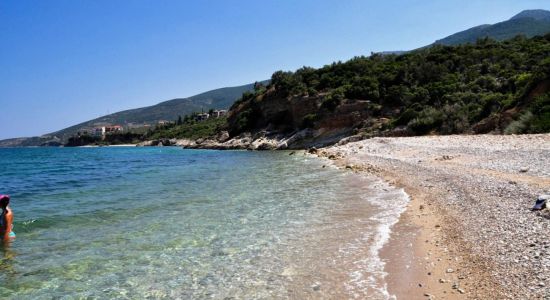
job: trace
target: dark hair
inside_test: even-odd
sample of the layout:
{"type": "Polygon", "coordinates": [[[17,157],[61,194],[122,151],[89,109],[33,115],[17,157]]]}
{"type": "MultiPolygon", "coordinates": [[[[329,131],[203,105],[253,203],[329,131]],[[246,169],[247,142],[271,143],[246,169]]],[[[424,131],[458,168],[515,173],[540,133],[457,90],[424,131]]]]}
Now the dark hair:
{"type": "Polygon", "coordinates": [[[10,197],[7,195],[1,195],[0,198],[0,207],[3,208],[7,207],[8,203],[9,205],[10,197]]]}

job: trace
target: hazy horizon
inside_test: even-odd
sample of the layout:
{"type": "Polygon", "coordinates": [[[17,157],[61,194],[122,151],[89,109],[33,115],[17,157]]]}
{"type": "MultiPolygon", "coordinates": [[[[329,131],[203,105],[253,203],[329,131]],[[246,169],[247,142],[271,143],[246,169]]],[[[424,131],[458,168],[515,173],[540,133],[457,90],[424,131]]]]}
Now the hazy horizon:
{"type": "Polygon", "coordinates": [[[382,51],[410,50],[432,43],[436,40],[474,26],[504,21],[525,9],[550,9],[550,2],[537,0],[525,1],[444,1],[389,1],[382,3],[371,1],[302,1],[298,3],[275,1],[255,2],[242,0],[238,5],[223,1],[188,3],[177,1],[64,1],[19,1],[0,3],[0,38],[3,42],[0,59],[0,102],[2,109],[0,139],[41,135],[114,112],[151,105],[174,98],[183,98],[218,88],[242,85],[269,78],[276,70],[294,70],[303,66],[320,67],[331,62],[382,51]]]}

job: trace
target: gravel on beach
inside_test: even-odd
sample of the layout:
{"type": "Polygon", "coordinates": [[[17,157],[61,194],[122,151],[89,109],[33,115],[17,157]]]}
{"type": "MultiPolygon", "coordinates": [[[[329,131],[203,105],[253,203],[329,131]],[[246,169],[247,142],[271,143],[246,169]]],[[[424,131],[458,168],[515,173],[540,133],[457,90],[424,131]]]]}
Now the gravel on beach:
{"type": "MultiPolygon", "coordinates": [[[[476,262],[477,267],[484,268],[497,287],[483,287],[487,290],[496,289],[504,297],[512,299],[550,299],[550,210],[530,211],[540,194],[550,194],[550,134],[533,135],[464,135],[385,138],[374,138],[318,150],[318,155],[343,160],[351,167],[381,175],[393,175],[411,183],[431,195],[430,199],[449,220],[442,228],[447,235],[449,241],[459,243],[463,253],[479,258],[480,263],[476,262]]],[[[480,287],[485,283],[479,282],[480,287]]]]}

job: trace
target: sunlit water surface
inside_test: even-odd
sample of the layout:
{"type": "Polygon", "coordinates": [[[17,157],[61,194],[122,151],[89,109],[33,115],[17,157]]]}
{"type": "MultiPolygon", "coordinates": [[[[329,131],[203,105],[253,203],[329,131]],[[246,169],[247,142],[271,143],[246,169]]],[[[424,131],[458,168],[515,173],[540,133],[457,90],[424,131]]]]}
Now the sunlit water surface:
{"type": "MultiPolygon", "coordinates": [[[[348,172],[321,166],[327,162],[290,152],[264,152],[185,150],[177,148],[46,148],[0,149],[0,193],[11,194],[17,239],[0,253],[0,298],[18,299],[85,298],[155,299],[170,298],[257,299],[331,295],[331,285],[353,297],[387,298],[383,280],[383,265],[377,257],[377,252],[400,213],[375,193],[365,193],[365,182],[359,182],[348,172]],[[337,213],[359,207],[369,213],[343,218],[337,213]],[[331,244],[332,236],[342,232],[342,240],[331,244]],[[327,275],[306,274],[316,270],[327,275]],[[332,273],[345,275],[330,279],[332,273]]],[[[391,198],[405,201],[399,191],[390,191],[373,183],[373,188],[385,189],[391,198]]]]}

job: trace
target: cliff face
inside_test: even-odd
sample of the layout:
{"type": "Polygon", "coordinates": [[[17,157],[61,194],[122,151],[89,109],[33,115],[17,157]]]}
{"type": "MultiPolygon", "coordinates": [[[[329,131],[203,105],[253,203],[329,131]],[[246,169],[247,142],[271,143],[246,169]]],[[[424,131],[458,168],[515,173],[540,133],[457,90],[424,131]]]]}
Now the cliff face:
{"type": "Polygon", "coordinates": [[[310,132],[309,136],[314,135],[316,140],[320,140],[331,135],[343,136],[353,134],[355,129],[365,126],[365,120],[370,120],[381,116],[380,106],[367,100],[355,100],[343,99],[334,107],[326,107],[324,104],[326,100],[326,95],[320,94],[313,96],[282,96],[273,89],[250,101],[243,102],[234,106],[230,111],[228,119],[228,128],[232,137],[244,132],[257,132],[264,131],[268,134],[275,134],[290,136],[297,132],[304,131],[310,132]]]}

